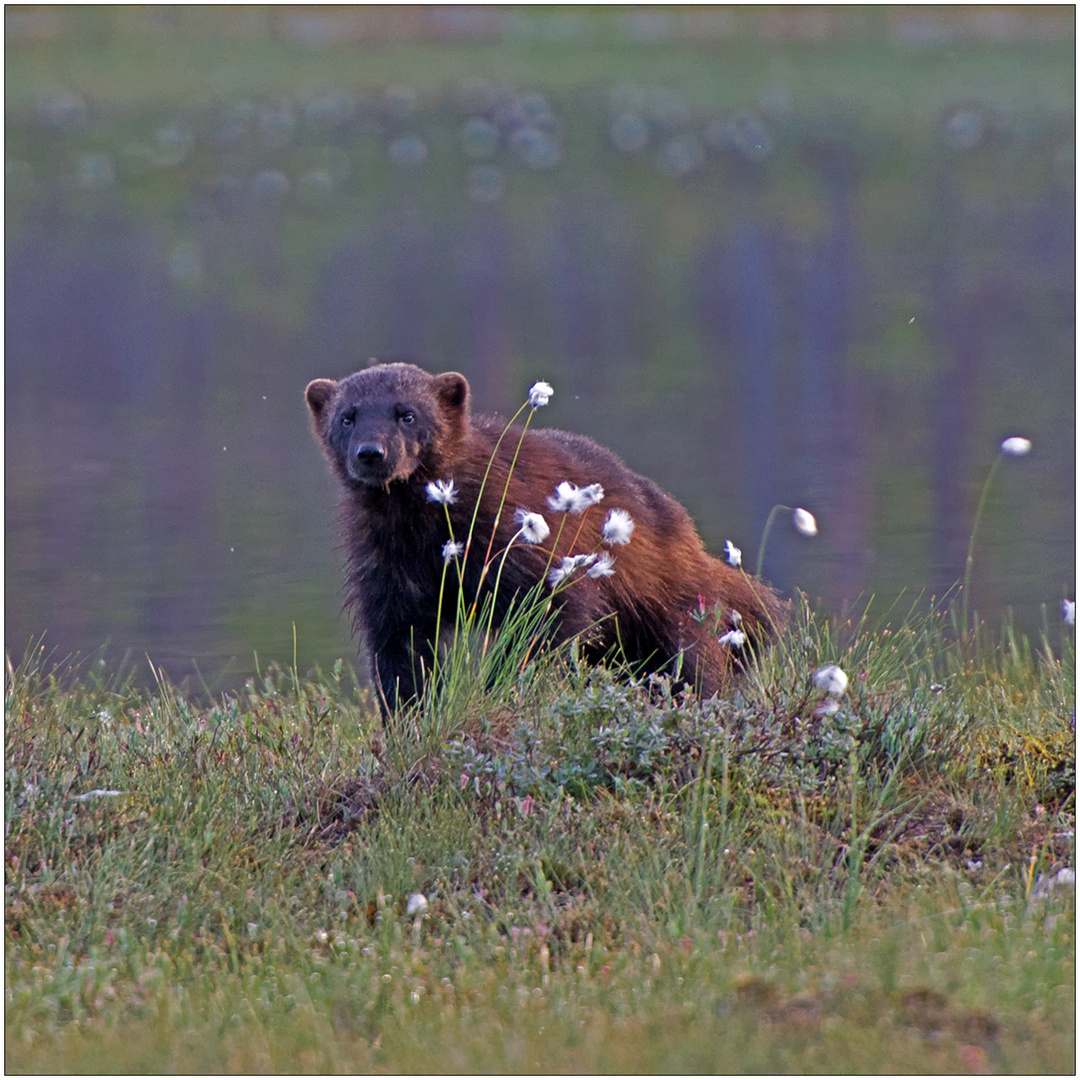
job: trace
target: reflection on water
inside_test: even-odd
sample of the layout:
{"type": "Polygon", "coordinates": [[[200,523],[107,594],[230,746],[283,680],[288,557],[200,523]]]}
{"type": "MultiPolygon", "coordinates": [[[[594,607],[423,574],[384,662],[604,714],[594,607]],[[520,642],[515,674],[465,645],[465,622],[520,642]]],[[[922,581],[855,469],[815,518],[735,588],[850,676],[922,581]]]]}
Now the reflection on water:
{"type": "Polygon", "coordinates": [[[1074,588],[1073,186],[1060,158],[1071,148],[1071,118],[1036,116],[1023,130],[999,131],[989,110],[953,107],[929,129],[886,133],[804,118],[783,93],[771,111],[719,110],[632,88],[577,104],[472,87],[431,103],[400,87],[363,102],[345,93],[170,117],[97,118],[80,97],[55,95],[9,121],[6,365],[6,643],[15,656],[40,632],[62,653],[101,646],[152,658],[178,679],[198,668],[214,686],[233,683],[262,659],[292,660],[294,624],[300,665],[353,652],[338,604],[332,484],[308,431],[301,390],[311,377],[345,375],[374,355],[464,371],[480,408],[512,412],[538,377],[556,386],[544,422],[593,435],[684,501],[713,552],[730,537],[751,560],[772,505],[809,506],[821,528],[812,542],[778,526],[771,535],[764,570],[783,590],[801,589],[836,611],[860,595],[943,590],[962,577],[975,502],[1002,436],[1026,434],[1035,450],[999,469],[977,545],[972,604],[994,624],[1007,606],[1029,632],[1074,588]]]}

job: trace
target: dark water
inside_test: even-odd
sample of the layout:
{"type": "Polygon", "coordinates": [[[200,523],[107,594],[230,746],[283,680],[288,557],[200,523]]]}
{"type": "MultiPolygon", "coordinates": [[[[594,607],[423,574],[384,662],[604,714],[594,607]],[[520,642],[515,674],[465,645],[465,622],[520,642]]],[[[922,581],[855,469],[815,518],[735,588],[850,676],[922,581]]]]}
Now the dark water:
{"type": "Polygon", "coordinates": [[[891,129],[854,121],[850,111],[801,116],[797,103],[682,101],[683,109],[622,90],[557,99],[494,92],[475,102],[456,92],[402,110],[387,95],[245,103],[202,110],[96,115],[80,98],[51,98],[9,118],[6,275],[6,648],[17,658],[37,634],[62,655],[74,650],[150,658],[179,680],[199,672],[213,688],[232,685],[265,659],[297,658],[301,666],[354,654],[339,606],[333,486],[308,430],[301,391],[311,377],[345,375],[375,355],[465,372],[479,408],[512,412],[538,377],[555,385],[553,404],[536,419],[597,437],[686,503],[713,552],[730,537],[751,564],[772,505],[812,509],[821,533],[802,539],[783,518],[770,535],[764,572],[785,591],[801,589],[832,611],[865,596],[942,591],[962,577],[975,506],[1002,437],[1019,433],[1034,441],[1030,456],[1001,462],[977,540],[971,602],[992,626],[1010,608],[1023,630],[1038,631],[1045,604],[1056,636],[1061,597],[1074,594],[1074,207],[1072,115],[1050,108],[1010,118],[987,104],[947,95],[939,116],[893,115],[891,129]]]}

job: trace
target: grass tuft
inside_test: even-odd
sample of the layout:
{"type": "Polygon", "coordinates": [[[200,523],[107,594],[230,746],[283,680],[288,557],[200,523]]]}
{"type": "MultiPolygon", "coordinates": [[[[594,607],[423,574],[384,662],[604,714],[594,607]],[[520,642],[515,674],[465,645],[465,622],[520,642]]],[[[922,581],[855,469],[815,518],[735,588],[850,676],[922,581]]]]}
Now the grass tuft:
{"type": "Polygon", "coordinates": [[[951,637],[948,611],[916,601],[908,609],[827,621],[803,605],[790,633],[729,696],[706,703],[674,692],[669,681],[546,658],[513,679],[478,679],[475,652],[445,660],[434,712],[388,728],[340,662],[328,674],[267,666],[238,694],[202,701],[180,695],[161,674],[149,691],[100,663],[50,658],[39,642],[7,669],[5,746],[7,1067],[10,1072],[700,1071],[1067,1071],[1073,1061],[1075,752],[1073,734],[1074,650],[1031,645],[1007,626],[996,645],[951,637]],[[839,664],[851,679],[834,708],[811,674],[822,664],[839,664]]]}

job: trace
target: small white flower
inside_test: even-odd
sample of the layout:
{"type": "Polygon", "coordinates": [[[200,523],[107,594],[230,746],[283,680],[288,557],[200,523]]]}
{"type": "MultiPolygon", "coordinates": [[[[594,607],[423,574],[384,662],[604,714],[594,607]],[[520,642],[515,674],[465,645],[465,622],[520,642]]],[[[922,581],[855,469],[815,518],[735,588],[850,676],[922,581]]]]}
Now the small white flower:
{"type": "Polygon", "coordinates": [[[724,546],[724,557],[728,564],[737,568],[741,566],[742,560],[742,554],[741,549],[734,545],[730,540],[726,540],[724,546]]]}
{"type": "Polygon", "coordinates": [[[457,490],[453,480],[446,481],[436,480],[428,483],[425,489],[428,500],[443,505],[450,505],[456,500],[457,490]]]}
{"type": "Polygon", "coordinates": [[[826,665],[816,670],[813,674],[813,680],[816,686],[824,690],[828,694],[839,696],[845,692],[848,684],[848,678],[845,672],[839,667],[835,665],[826,665]]]}
{"type": "Polygon", "coordinates": [[[519,508],[516,512],[516,518],[520,525],[519,533],[526,542],[532,544],[542,543],[550,533],[550,529],[542,515],[519,508]]]}
{"type": "Polygon", "coordinates": [[[625,545],[629,543],[635,526],[628,512],[620,509],[613,509],[609,513],[602,530],[603,539],[607,543],[625,545]]]}
{"type": "Polygon", "coordinates": [[[833,715],[839,711],[840,703],[838,699],[830,696],[820,703],[814,710],[813,715],[818,718],[833,715]]]}
{"type": "Polygon", "coordinates": [[[461,555],[464,550],[464,545],[462,542],[448,541],[443,545],[442,554],[444,562],[449,562],[456,557],[461,555]]]}
{"type": "Polygon", "coordinates": [[[1068,867],[1064,867],[1051,877],[1040,873],[1031,892],[1031,900],[1047,899],[1057,889],[1076,889],[1076,878],[1075,869],[1068,867]]]}
{"type": "Polygon", "coordinates": [[[604,497],[604,490],[601,484],[597,483],[592,484],[580,489],[581,497],[585,502],[585,508],[599,503],[604,497]]]}
{"type": "Polygon", "coordinates": [[[601,484],[594,484],[581,488],[567,481],[557,484],[555,496],[548,497],[548,504],[552,510],[559,512],[582,513],[587,509],[602,500],[604,493],[601,484]]]}
{"type": "Polygon", "coordinates": [[[1076,608],[1075,601],[1064,599],[1062,603],[1063,618],[1064,622],[1067,626],[1075,626],[1076,620],[1076,608]]]}
{"type": "Polygon", "coordinates": [[[563,558],[559,566],[551,569],[548,575],[548,581],[552,589],[556,588],[560,583],[568,577],[574,568],[572,559],[567,558],[563,558]]]}
{"type": "Polygon", "coordinates": [[[742,624],[743,618],[741,613],[734,609],[732,609],[729,614],[733,626],[737,627],[742,624]]]}
{"type": "Polygon", "coordinates": [[[609,554],[605,552],[599,555],[596,562],[587,572],[589,577],[595,579],[599,579],[603,577],[611,576],[615,573],[614,568],[614,558],[609,554]]]}
{"type": "Polygon", "coordinates": [[[597,553],[589,553],[587,554],[580,554],[568,557],[567,561],[571,564],[571,570],[575,570],[582,567],[589,567],[597,560],[597,553]]]}
{"type": "Polygon", "coordinates": [[[563,557],[558,567],[554,568],[549,572],[548,579],[553,588],[575,572],[579,568],[591,566],[598,558],[597,554],[591,553],[563,557]]]}
{"type": "Polygon", "coordinates": [[[1024,456],[1030,452],[1032,448],[1032,443],[1029,439],[1018,436],[1015,436],[1004,439],[1000,445],[1000,451],[1006,455],[1019,457],[1024,456]]]}
{"type": "Polygon", "coordinates": [[[718,643],[722,645],[726,645],[732,648],[741,649],[745,644],[747,640],[746,634],[739,630],[731,630],[722,635],[718,639],[718,643]]]}
{"type": "Polygon", "coordinates": [[[817,524],[813,514],[803,508],[795,508],[792,512],[792,519],[795,529],[801,534],[808,537],[816,536],[818,529],[817,524]]]}
{"type": "Polygon", "coordinates": [[[529,405],[534,409],[547,405],[554,392],[552,387],[547,382],[541,381],[537,381],[532,387],[529,392],[529,405]]]}
{"type": "Polygon", "coordinates": [[[425,896],[419,893],[413,893],[408,896],[406,908],[406,915],[410,917],[424,914],[427,910],[428,906],[428,902],[425,896]]]}
{"type": "Polygon", "coordinates": [[[566,480],[557,484],[555,495],[548,497],[547,501],[550,508],[557,512],[569,512],[575,506],[577,487],[566,480]]]}

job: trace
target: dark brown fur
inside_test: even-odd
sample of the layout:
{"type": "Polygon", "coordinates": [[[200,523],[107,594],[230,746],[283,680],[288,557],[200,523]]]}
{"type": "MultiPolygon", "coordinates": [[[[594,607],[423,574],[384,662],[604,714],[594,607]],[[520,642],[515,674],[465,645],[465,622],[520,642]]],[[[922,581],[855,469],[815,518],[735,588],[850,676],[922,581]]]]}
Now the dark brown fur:
{"type": "MultiPolygon", "coordinates": [[[[578,571],[570,588],[558,592],[558,640],[580,636],[585,657],[597,661],[617,646],[628,661],[647,671],[672,671],[681,664],[681,676],[704,696],[714,695],[740,661],[740,650],[719,644],[716,635],[732,628],[732,609],[742,615],[741,628],[755,645],[771,637],[785,620],[785,606],[769,586],[707,554],[686,510],[653,482],[631,471],[617,456],[585,437],[551,429],[527,429],[511,471],[522,428],[515,426],[498,442],[505,425],[491,418],[470,416],[468,382],[456,372],[434,376],[406,363],[372,367],[338,382],[316,379],[305,390],[314,432],[342,486],[340,517],[347,555],[346,603],[369,650],[373,675],[389,709],[419,693],[422,670],[430,670],[445,542],[449,539],[445,507],[428,500],[424,487],[431,480],[454,480],[459,495],[449,508],[455,540],[466,540],[479,493],[480,504],[464,574],[466,599],[491,591],[496,574],[480,575],[509,473],[509,489],[490,550],[501,553],[519,527],[514,513],[519,507],[544,515],[552,534],[539,546],[515,540],[503,567],[495,608],[497,625],[513,599],[535,585],[562,556],[599,550],[615,556],[614,575],[595,580],[578,571]],[[552,511],[546,502],[560,482],[603,485],[604,500],[581,515],[560,513],[552,511]],[[611,508],[627,510],[636,525],[629,545],[607,547],[600,530],[611,508]],[[703,604],[710,617],[717,602],[721,605],[720,629],[691,617],[703,604]]],[[[457,573],[446,574],[443,618],[453,618],[457,573]]]]}

